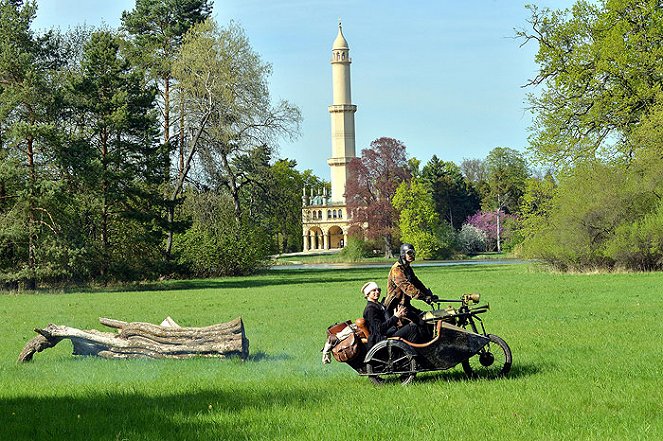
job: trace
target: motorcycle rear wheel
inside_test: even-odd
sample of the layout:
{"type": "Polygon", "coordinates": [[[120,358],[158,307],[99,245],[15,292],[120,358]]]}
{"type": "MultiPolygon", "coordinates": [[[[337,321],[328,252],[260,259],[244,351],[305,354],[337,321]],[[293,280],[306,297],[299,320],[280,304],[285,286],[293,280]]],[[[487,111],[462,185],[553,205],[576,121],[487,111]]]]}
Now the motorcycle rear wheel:
{"type": "Polygon", "coordinates": [[[463,369],[466,375],[471,378],[497,378],[506,375],[510,370],[512,363],[512,356],[510,348],[504,340],[498,336],[493,334],[486,335],[491,341],[480,350],[477,354],[462,362],[463,369]]]}

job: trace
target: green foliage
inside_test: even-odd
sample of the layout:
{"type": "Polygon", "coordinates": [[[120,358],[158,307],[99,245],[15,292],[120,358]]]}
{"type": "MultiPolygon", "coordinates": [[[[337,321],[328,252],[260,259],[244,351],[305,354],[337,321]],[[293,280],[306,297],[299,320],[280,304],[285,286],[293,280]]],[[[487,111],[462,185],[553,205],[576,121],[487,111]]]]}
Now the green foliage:
{"type": "Polygon", "coordinates": [[[630,138],[631,132],[661,100],[661,70],[660,61],[663,57],[663,15],[660,2],[653,0],[613,0],[601,2],[591,2],[582,0],[566,11],[553,11],[530,6],[532,31],[522,31],[517,34],[526,41],[533,40],[539,43],[536,59],[540,70],[530,84],[543,86],[542,94],[529,97],[536,114],[535,130],[531,138],[532,150],[542,160],[571,165],[577,160],[617,156],[628,158],[636,147],[630,138]]]}
{"type": "Polygon", "coordinates": [[[373,255],[372,251],[374,247],[371,244],[371,243],[357,237],[349,236],[347,243],[341,251],[340,254],[345,261],[356,262],[360,261],[366,258],[374,256],[373,255]]]}
{"type": "Polygon", "coordinates": [[[191,218],[191,226],[183,234],[176,236],[174,244],[174,253],[179,256],[179,263],[184,266],[184,270],[198,277],[250,274],[266,266],[270,250],[270,238],[268,232],[252,222],[236,222],[229,196],[221,194],[189,192],[183,209],[185,214],[191,218]]]}
{"type": "Polygon", "coordinates": [[[450,257],[455,244],[455,236],[452,226],[445,222],[441,222],[436,211],[430,188],[424,183],[417,179],[413,179],[410,183],[404,182],[399,186],[392,200],[393,207],[399,212],[399,227],[401,234],[401,241],[411,243],[415,246],[418,256],[423,259],[450,257]]]}
{"type": "Polygon", "coordinates": [[[507,213],[515,214],[518,210],[525,187],[525,182],[529,174],[527,164],[523,156],[520,152],[509,148],[499,147],[492,149],[486,158],[487,180],[489,188],[489,195],[482,202],[484,211],[504,209],[507,213]]]}
{"type": "Polygon", "coordinates": [[[144,64],[156,78],[162,79],[170,76],[171,66],[183,41],[184,36],[195,24],[203,21],[211,15],[212,9],[212,2],[208,0],[136,0],[134,10],[123,12],[122,17],[123,28],[133,37],[136,51],[144,64]]]}
{"type": "Polygon", "coordinates": [[[659,203],[658,209],[652,213],[646,215],[641,219],[632,223],[622,223],[616,229],[613,237],[607,242],[605,252],[606,256],[614,261],[616,266],[621,267],[642,270],[663,270],[663,203],[659,203]]]}
{"type": "Polygon", "coordinates": [[[422,180],[428,183],[432,191],[432,196],[435,203],[435,209],[441,221],[450,223],[456,229],[460,229],[465,220],[480,209],[480,196],[473,186],[469,184],[462,175],[461,168],[452,162],[441,161],[434,154],[431,160],[423,168],[421,174],[422,180]]]}
{"type": "MultiPolygon", "coordinates": [[[[658,203],[656,191],[641,184],[647,180],[642,178],[644,171],[636,174],[632,167],[626,168],[620,165],[609,165],[596,161],[578,165],[571,174],[560,179],[559,185],[555,194],[540,216],[526,218],[524,251],[527,256],[543,258],[563,269],[579,269],[601,267],[612,267],[617,263],[616,256],[620,255],[617,249],[620,245],[613,243],[608,251],[608,245],[614,240],[617,230],[622,238],[629,235],[633,228],[640,229],[639,221],[649,214],[658,203]]],[[[618,243],[624,244],[623,239],[618,243]]],[[[626,265],[634,268],[638,266],[626,265]]]]}

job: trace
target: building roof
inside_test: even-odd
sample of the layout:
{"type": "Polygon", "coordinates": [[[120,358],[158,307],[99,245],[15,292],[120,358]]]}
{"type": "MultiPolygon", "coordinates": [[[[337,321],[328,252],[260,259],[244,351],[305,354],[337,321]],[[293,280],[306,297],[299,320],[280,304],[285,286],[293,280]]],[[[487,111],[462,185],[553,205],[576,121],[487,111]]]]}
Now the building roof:
{"type": "Polygon", "coordinates": [[[339,49],[349,49],[349,47],[347,41],[344,36],[342,32],[342,26],[340,20],[339,23],[339,27],[338,34],[335,40],[334,40],[332,49],[334,50],[339,49]]]}

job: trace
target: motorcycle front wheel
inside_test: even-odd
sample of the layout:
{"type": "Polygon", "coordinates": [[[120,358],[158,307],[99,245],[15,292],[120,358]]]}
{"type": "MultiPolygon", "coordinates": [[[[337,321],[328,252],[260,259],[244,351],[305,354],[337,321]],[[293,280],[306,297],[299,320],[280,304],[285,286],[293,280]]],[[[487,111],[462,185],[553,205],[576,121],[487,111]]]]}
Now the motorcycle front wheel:
{"type": "Polygon", "coordinates": [[[386,383],[399,382],[404,385],[412,382],[416,375],[417,364],[413,353],[407,347],[404,343],[392,340],[384,340],[376,344],[367,356],[366,365],[366,371],[370,379],[374,384],[379,385],[386,383]]]}
{"type": "Polygon", "coordinates": [[[497,378],[506,375],[510,370],[512,363],[512,356],[510,348],[504,340],[498,336],[493,334],[486,335],[491,340],[477,354],[462,362],[463,369],[466,375],[471,378],[497,378]]]}

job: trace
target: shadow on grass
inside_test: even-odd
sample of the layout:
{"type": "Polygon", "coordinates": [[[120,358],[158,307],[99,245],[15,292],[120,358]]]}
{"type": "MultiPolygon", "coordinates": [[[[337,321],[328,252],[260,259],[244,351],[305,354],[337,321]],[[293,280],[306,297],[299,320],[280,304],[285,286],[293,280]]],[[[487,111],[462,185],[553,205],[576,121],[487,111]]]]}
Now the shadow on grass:
{"type": "Polygon", "coordinates": [[[49,291],[37,292],[37,294],[77,293],[86,292],[94,293],[127,292],[174,291],[213,289],[258,288],[272,286],[279,286],[326,283],[364,282],[366,277],[366,269],[348,269],[343,271],[333,270],[312,270],[290,270],[266,271],[254,276],[245,276],[221,278],[201,279],[171,280],[160,282],[152,282],[141,284],[131,284],[112,287],[84,287],[68,288],[58,292],[49,291]]]}
{"type": "MultiPolygon", "coordinates": [[[[447,371],[428,372],[417,375],[415,382],[422,383],[442,381],[449,382],[456,382],[467,381],[471,382],[476,381],[494,381],[490,379],[474,379],[467,377],[462,369],[455,369],[447,371]]],[[[532,364],[518,364],[512,366],[510,371],[506,376],[495,379],[496,380],[512,380],[520,378],[527,377],[540,373],[542,370],[539,366],[532,364]]]]}
{"type": "Polygon", "coordinates": [[[277,354],[269,354],[261,351],[248,356],[247,361],[252,362],[261,362],[280,361],[284,361],[288,360],[292,358],[291,356],[285,353],[277,354]]]}
{"type": "Polygon", "coordinates": [[[306,407],[308,400],[319,400],[323,398],[317,391],[294,388],[283,391],[258,389],[244,390],[206,390],[188,393],[148,396],[138,393],[109,393],[91,394],[86,397],[29,397],[0,400],[0,410],[3,422],[0,426],[0,439],[13,441],[57,439],[68,440],[102,440],[142,439],[157,440],[216,439],[222,440],[267,438],[277,439],[286,434],[292,436],[301,435],[305,428],[298,420],[281,419],[278,425],[269,424],[269,420],[261,421],[262,415],[269,415],[284,408],[306,407]]]}
{"type": "MultiPolygon", "coordinates": [[[[389,271],[389,267],[377,267],[373,268],[360,267],[356,268],[329,269],[292,269],[266,270],[252,276],[244,276],[220,278],[171,280],[140,283],[132,283],[107,287],[101,286],[72,286],[58,289],[53,288],[21,293],[25,294],[49,294],[92,293],[98,294],[118,292],[184,291],[189,290],[218,289],[249,288],[259,288],[263,287],[327,283],[365,282],[368,277],[375,277],[366,272],[383,272],[385,279],[389,271]]],[[[497,264],[481,265],[451,265],[445,266],[416,266],[416,272],[425,274],[429,272],[442,270],[448,273],[483,273],[503,271],[505,266],[514,266],[497,264]]],[[[17,294],[14,292],[0,291],[0,295],[5,294],[17,294]]]]}

